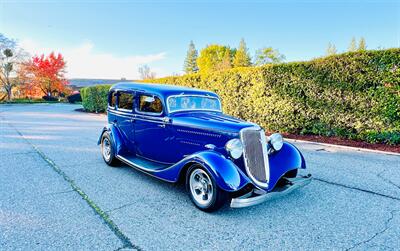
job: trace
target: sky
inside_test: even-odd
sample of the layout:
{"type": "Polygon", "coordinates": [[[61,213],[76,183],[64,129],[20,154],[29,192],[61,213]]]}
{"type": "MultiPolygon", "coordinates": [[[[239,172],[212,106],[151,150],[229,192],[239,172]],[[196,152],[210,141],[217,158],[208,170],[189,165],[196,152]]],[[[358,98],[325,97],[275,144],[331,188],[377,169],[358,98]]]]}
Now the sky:
{"type": "Polygon", "coordinates": [[[286,56],[286,61],[303,61],[323,56],[329,43],[335,44],[339,52],[345,52],[353,36],[357,39],[364,37],[369,49],[400,47],[400,1],[389,0],[377,1],[342,0],[334,1],[296,1],[292,0],[274,1],[225,1],[221,0],[187,1],[180,0],[152,1],[137,0],[127,1],[79,1],[75,0],[65,1],[18,1],[0,0],[0,32],[9,38],[16,39],[21,47],[33,55],[55,51],[63,54],[67,63],[67,78],[135,79],[139,77],[138,68],[146,63],[160,77],[175,74],[182,74],[183,64],[189,43],[192,39],[198,51],[210,44],[219,44],[237,47],[241,38],[245,39],[251,55],[258,49],[264,47],[273,47],[286,56]]]}

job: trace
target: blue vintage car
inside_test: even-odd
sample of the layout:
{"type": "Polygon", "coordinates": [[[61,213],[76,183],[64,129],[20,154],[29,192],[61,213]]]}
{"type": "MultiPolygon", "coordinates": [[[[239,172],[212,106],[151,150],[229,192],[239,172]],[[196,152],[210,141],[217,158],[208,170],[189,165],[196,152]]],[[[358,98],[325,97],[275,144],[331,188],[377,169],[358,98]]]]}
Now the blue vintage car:
{"type": "Polygon", "coordinates": [[[226,115],[222,111],[221,102],[217,94],[209,91],[163,84],[147,84],[128,82],[112,85],[108,97],[108,124],[102,131],[98,142],[101,146],[102,157],[109,166],[116,166],[121,162],[162,180],[170,182],[185,181],[190,198],[199,209],[206,211],[214,211],[230,200],[230,207],[244,207],[258,204],[266,200],[289,192],[310,182],[311,175],[300,175],[297,170],[307,168],[303,156],[295,146],[284,141],[281,135],[276,133],[267,137],[263,129],[256,124],[226,115]]]}

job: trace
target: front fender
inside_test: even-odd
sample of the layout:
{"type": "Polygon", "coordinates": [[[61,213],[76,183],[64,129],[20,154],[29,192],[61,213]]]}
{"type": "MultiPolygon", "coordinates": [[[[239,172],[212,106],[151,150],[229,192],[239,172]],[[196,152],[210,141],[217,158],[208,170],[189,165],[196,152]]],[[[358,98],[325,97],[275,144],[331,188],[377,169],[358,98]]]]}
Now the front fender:
{"type": "Polygon", "coordinates": [[[108,124],[108,125],[104,127],[100,135],[97,143],[100,144],[101,142],[102,137],[105,132],[108,132],[112,140],[112,143],[115,150],[116,148],[116,153],[114,154],[118,155],[120,154],[123,148],[123,143],[121,134],[118,129],[114,124],[108,124]]]}
{"type": "Polygon", "coordinates": [[[303,156],[299,150],[293,145],[284,141],[283,147],[280,150],[269,155],[270,179],[269,183],[268,190],[272,190],[281,177],[287,172],[294,169],[305,169],[306,167],[305,161],[303,156]]]}
{"type": "Polygon", "coordinates": [[[188,167],[194,164],[198,164],[205,168],[213,177],[218,187],[228,192],[234,192],[240,190],[246,185],[250,183],[250,181],[244,173],[230,160],[226,158],[221,154],[211,150],[204,151],[195,153],[186,157],[174,165],[161,169],[157,169],[153,171],[149,170],[144,171],[151,175],[169,182],[177,182],[179,178],[185,176],[188,167]]]}
{"type": "Polygon", "coordinates": [[[251,182],[247,177],[231,160],[220,154],[212,151],[206,151],[195,154],[194,159],[201,164],[205,168],[213,175],[218,186],[223,190],[231,192],[237,191],[244,187],[247,184],[251,182]]]}

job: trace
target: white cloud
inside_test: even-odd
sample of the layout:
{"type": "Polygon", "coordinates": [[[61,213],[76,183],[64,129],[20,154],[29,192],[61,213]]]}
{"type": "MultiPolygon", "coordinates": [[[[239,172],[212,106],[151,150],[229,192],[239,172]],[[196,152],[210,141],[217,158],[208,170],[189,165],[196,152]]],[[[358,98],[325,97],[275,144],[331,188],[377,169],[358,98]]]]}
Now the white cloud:
{"type": "MultiPolygon", "coordinates": [[[[138,67],[142,65],[151,63],[165,59],[166,54],[164,51],[157,54],[143,55],[130,55],[119,57],[110,53],[97,53],[93,51],[94,44],[90,42],[84,42],[78,46],[66,48],[48,48],[41,46],[37,43],[29,39],[27,39],[20,41],[19,45],[32,55],[48,54],[53,51],[57,53],[60,52],[64,57],[67,63],[67,72],[66,76],[69,78],[88,78],[111,79],[119,79],[123,77],[127,79],[139,79],[138,67]]],[[[157,76],[165,75],[165,71],[162,69],[153,69],[157,74],[157,76]]]]}

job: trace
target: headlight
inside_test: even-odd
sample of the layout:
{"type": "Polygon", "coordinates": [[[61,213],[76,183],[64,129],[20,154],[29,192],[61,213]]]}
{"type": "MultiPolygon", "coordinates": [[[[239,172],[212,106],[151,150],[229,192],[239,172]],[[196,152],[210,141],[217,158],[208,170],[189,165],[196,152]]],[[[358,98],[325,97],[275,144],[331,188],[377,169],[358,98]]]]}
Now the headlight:
{"type": "Polygon", "coordinates": [[[240,139],[231,139],[226,143],[225,148],[230,154],[232,158],[236,159],[240,158],[243,152],[243,147],[241,142],[240,139]]]}
{"type": "Polygon", "coordinates": [[[278,133],[275,133],[270,136],[269,137],[269,142],[275,151],[278,151],[282,148],[283,144],[283,139],[282,135],[278,133]]]}

